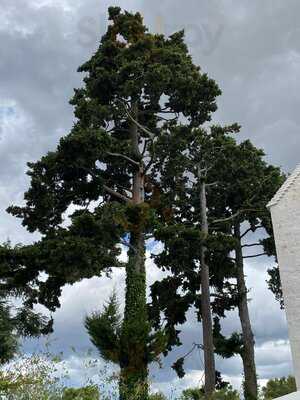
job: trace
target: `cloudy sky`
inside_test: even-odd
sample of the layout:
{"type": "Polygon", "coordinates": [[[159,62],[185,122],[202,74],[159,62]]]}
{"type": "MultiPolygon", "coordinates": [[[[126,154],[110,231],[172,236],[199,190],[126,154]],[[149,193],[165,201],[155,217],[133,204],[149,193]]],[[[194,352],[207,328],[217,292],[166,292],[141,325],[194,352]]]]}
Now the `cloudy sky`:
{"type": "MultiPolygon", "coordinates": [[[[298,134],[300,123],[299,103],[300,81],[299,0],[254,0],[250,2],[245,0],[155,0],[149,1],[127,0],[111,2],[106,0],[1,0],[0,27],[1,54],[0,59],[0,208],[1,217],[0,239],[26,243],[33,241],[37,237],[27,233],[16,220],[4,211],[10,203],[21,203],[28,180],[25,174],[26,162],[35,160],[56,146],[58,139],[69,131],[73,121],[72,109],[68,103],[74,87],[80,87],[82,76],[75,71],[94,51],[107,26],[106,13],[108,5],[117,5],[132,11],[141,11],[150,30],[167,34],[185,28],[189,46],[195,62],[218,82],[223,92],[214,121],[222,123],[238,122],[243,126],[240,139],[249,138],[258,146],[264,148],[268,161],[283,167],[285,171],[291,171],[299,161],[300,138],[298,134]]],[[[256,353],[259,376],[262,382],[271,377],[286,375],[292,371],[285,316],[266,287],[266,271],[272,264],[272,260],[262,259],[247,265],[247,278],[251,293],[250,309],[257,344],[256,353]]],[[[101,306],[114,287],[121,293],[124,286],[124,275],[118,272],[113,279],[92,279],[64,289],[61,309],[55,315],[55,333],[51,339],[55,350],[64,350],[72,369],[74,383],[79,383],[80,369],[80,355],[71,354],[69,350],[72,344],[82,354],[90,345],[82,325],[84,314],[101,306]]],[[[193,354],[188,361],[188,375],[180,382],[171,370],[170,365],[176,356],[185,353],[191,343],[201,341],[201,329],[191,312],[189,323],[183,329],[184,347],[176,350],[173,355],[164,360],[164,369],[153,368],[153,386],[169,392],[171,387],[184,387],[198,384],[202,376],[201,354],[193,354]]],[[[242,379],[240,359],[218,360],[218,368],[238,387],[242,379]]],[[[225,332],[229,333],[240,327],[237,317],[233,312],[224,323],[225,332]]],[[[157,278],[158,272],[148,259],[149,282],[157,278]]],[[[26,343],[26,350],[42,349],[43,341],[26,343]]]]}

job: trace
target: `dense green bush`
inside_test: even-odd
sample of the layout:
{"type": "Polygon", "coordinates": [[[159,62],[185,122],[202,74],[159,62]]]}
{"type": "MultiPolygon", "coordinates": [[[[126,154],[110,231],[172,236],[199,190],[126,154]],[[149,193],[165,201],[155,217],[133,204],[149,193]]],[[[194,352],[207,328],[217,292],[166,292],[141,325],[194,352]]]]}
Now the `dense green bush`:
{"type": "Polygon", "coordinates": [[[291,376],[287,377],[279,378],[269,380],[266,386],[262,388],[263,399],[266,400],[272,400],[290,393],[297,391],[296,385],[295,378],[291,376]]]}
{"type": "MultiPolygon", "coordinates": [[[[229,387],[217,391],[212,395],[211,400],[239,400],[240,398],[238,392],[235,390],[230,386],[227,386],[229,387]]],[[[180,400],[203,400],[205,399],[204,392],[202,389],[196,388],[191,388],[183,391],[182,395],[180,400]]]]}

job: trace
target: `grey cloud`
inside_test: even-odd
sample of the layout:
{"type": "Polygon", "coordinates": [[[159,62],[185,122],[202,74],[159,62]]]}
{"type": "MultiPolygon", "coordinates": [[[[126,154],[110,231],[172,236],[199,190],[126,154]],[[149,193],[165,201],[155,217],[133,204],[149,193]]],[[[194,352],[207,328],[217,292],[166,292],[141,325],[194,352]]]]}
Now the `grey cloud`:
{"type": "MultiPolygon", "coordinates": [[[[212,0],[191,0],[187,3],[180,0],[148,1],[135,1],[124,0],[113,2],[130,10],[143,12],[146,22],[154,30],[163,30],[168,34],[185,27],[193,59],[218,82],[223,91],[214,121],[222,123],[239,122],[243,127],[240,139],[248,137],[265,150],[269,161],[290,171],[298,161],[300,113],[298,113],[300,74],[299,16],[300,6],[298,0],[290,0],[288,5],[279,0],[254,1],[212,0]]],[[[37,237],[26,233],[18,221],[5,213],[4,209],[11,203],[20,203],[28,181],[24,173],[27,161],[35,160],[47,151],[54,148],[60,136],[68,132],[73,122],[72,108],[67,104],[74,87],[80,86],[81,75],[76,73],[77,67],[93,53],[106,26],[105,15],[109,1],[87,0],[41,1],[19,0],[17,5],[9,0],[2,0],[0,22],[1,57],[0,62],[0,110],[12,108],[12,113],[0,112],[0,169],[1,241],[6,240],[8,236],[15,242],[29,242],[37,237]]],[[[270,259],[263,259],[248,265],[247,273],[248,285],[252,288],[250,307],[257,344],[258,371],[262,378],[285,375],[292,370],[284,315],[266,287],[266,270],[274,262],[270,259]],[[276,350],[270,343],[277,344],[276,350]]],[[[85,314],[95,308],[100,308],[115,283],[122,293],[122,276],[115,276],[112,281],[94,279],[66,288],[63,293],[61,309],[55,315],[54,349],[66,351],[69,357],[70,344],[83,351],[91,346],[82,323],[85,314]]],[[[194,353],[187,362],[188,374],[186,380],[178,382],[170,367],[175,358],[185,353],[193,342],[201,342],[201,329],[192,312],[189,321],[182,329],[183,347],[177,349],[164,361],[165,369],[152,369],[158,386],[168,388],[170,380],[180,387],[200,380],[201,359],[194,353]]],[[[241,382],[241,364],[239,358],[229,360],[218,359],[218,367],[235,382],[241,382]]],[[[241,328],[236,313],[231,313],[223,322],[224,332],[228,334],[241,328]]],[[[26,342],[25,347],[28,351],[42,346],[42,342],[26,342]]],[[[161,276],[151,268],[149,279],[153,280],[161,276]]]]}
{"type": "Polygon", "coordinates": [[[295,148],[299,147],[299,135],[296,128],[300,123],[297,110],[299,87],[299,41],[297,40],[299,31],[299,22],[297,17],[300,7],[298,2],[292,1],[288,4],[277,1],[254,2],[202,1],[193,0],[187,8],[180,1],[151,2],[151,7],[145,2],[146,16],[162,14],[168,26],[184,27],[185,25],[198,26],[199,43],[192,43],[192,55],[202,68],[218,81],[223,91],[223,95],[219,101],[219,109],[215,119],[223,123],[238,121],[243,127],[241,138],[250,137],[259,146],[263,146],[268,156],[268,160],[280,165],[287,169],[293,168],[298,162],[295,148]],[[201,44],[204,40],[199,27],[203,27],[209,24],[206,35],[222,26],[222,32],[212,52],[206,54],[201,44]]]}

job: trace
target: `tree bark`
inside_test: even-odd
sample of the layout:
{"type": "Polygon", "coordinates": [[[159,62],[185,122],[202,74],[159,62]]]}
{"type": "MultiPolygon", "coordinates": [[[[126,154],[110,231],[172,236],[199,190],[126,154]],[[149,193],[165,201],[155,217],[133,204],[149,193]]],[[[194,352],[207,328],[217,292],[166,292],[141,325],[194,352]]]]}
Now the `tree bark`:
{"type": "MultiPolygon", "coordinates": [[[[146,303],[146,281],[145,258],[145,244],[144,233],[141,226],[130,233],[130,249],[128,253],[129,260],[126,267],[126,289],[124,319],[122,328],[121,343],[121,356],[120,365],[121,369],[120,390],[120,400],[146,400],[148,397],[148,366],[147,341],[149,333],[149,327],[146,303]]],[[[132,122],[131,129],[131,134],[132,150],[135,157],[139,161],[139,165],[133,175],[133,184],[132,188],[133,196],[133,204],[137,206],[144,202],[144,176],[143,165],[139,148],[139,137],[137,125],[132,122]]],[[[134,118],[137,120],[137,106],[133,103],[134,118]]]]}
{"type": "Polygon", "coordinates": [[[258,398],[258,389],[255,359],[255,348],[254,350],[255,342],[252,330],[249,313],[247,295],[247,288],[245,280],[243,257],[241,241],[240,223],[236,221],[234,228],[234,235],[237,240],[235,251],[236,255],[237,279],[237,285],[239,300],[238,307],[242,330],[243,342],[242,358],[243,364],[245,382],[244,383],[244,395],[246,400],[253,400],[258,398]]]}
{"type": "MultiPolygon", "coordinates": [[[[205,246],[201,246],[201,311],[202,317],[203,339],[204,353],[205,375],[205,394],[207,398],[215,391],[215,381],[216,377],[214,351],[213,337],[212,318],[210,296],[209,267],[206,262],[206,254],[207,250],[205,246]]],[[[207,204],[206,197],[206,188],[205,181],[200,179],[201,180],[200,189],[200,199],[201,221],[201,230],[204,237],[208,235],[207,204]]]]}

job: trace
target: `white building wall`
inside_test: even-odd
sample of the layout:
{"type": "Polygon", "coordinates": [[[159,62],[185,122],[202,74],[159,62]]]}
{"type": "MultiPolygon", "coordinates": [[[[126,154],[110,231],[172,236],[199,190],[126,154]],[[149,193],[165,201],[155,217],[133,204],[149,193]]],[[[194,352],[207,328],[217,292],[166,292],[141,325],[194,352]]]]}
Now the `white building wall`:
{"type": "Polygon", "coordinates": [[[289,187],[287,192],[274,204],[270,206],[272,217],[278,259],[285,304],[292,353],[294,366],[294,371],[298,389],[300,389],[300,178],[289,187]]]}

